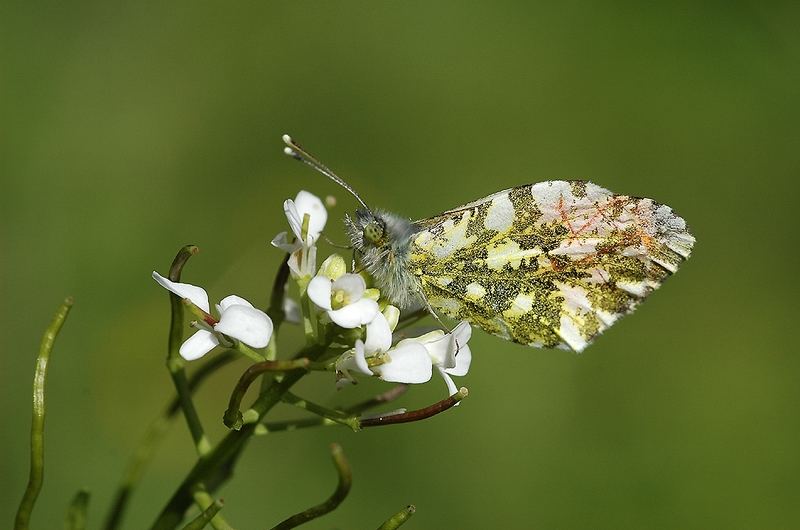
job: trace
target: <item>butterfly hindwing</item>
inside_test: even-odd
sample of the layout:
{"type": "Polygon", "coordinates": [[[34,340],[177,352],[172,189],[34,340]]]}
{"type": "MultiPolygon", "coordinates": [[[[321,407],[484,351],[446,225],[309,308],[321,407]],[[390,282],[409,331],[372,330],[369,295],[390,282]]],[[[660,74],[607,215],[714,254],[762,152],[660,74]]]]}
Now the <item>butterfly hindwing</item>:
{"type": "Polygon", "coordinates": [[[549,181],[505,190],[431,218],[417,221],[411,243],[409,267],[420,283],[423,293],[432,307],[453,318],[468,320],[488,332],[518,343],[540,347],[568,347],[579,352],[621,316],[631,311],[688,257],[694,243],[683,219],[675,215],[670,208],[648,199],[614,195],[604,188],[583,181],[549,181]]]}

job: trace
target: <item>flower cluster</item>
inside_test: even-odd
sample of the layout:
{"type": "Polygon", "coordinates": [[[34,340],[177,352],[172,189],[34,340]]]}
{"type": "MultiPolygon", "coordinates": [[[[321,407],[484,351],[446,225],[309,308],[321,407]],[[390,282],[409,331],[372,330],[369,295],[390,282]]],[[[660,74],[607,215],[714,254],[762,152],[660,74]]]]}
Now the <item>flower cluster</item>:
{"type": "MultiPolygon", "coordinates": [[[[471,361],[471,352],[468,344],[472,330],[467,322],[459,323],[451,333],[438,330],[415,337],[395,341],[393,334],[401,319],[400,310],[381,297],[380,289],[368,287],[369,278],[362,273],[348,272],[345,260],[337,254],[330,255],[317,270],[317,243],[326,224],[328,215],[323,202],[310,192],[300,191],[295,199],[285,201],[284,210],[292,233],[283,231],[273,239],[272,245],[289,253],[288,265],[291,275],[300,288],[300,296],[314,304],[298,304],[288,298],[284,306],[289,321],[300,320],[287,314],[303,307],[302,317],[318,324],[317,329],[335,326],[343,332],[348,331],[352,346],[328,366],[336,372],[338,388],[356,381],[356,375],[376,377],[388,382],[409,383],[423,383],[430,380],[434,370],[442,376],[451,396],[458,391],[451,377],[467,375],[471,361]]],[[[204,289],[190,284],[174,282],[153,271],[153,277],[161,286],[192,303],[204,318],[194,326],[200,328],[180,348],[180,355],[189,361],[200,358],[218,345],[233,346],[236,340],[254,349],[265,348],[270,342],[273,324],[269,316],[238,295],[227,296],[217,304],[218,319],[210,315],[209,297],[204,289]]],[[[312,326],[307,333],[314,333],[312,326]]]]}

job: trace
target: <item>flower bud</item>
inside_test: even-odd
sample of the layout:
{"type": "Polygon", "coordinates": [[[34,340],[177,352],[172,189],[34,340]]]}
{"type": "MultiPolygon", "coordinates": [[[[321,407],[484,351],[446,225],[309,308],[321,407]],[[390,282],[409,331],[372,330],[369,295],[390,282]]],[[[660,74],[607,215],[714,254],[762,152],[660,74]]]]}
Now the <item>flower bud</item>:
{"type": "Polygon", "coordinates": [[[382,312],[388,323],[391,330],[394,331],[399,321],[400,314],[400,310],[396,307],[392,305],[387,305],[382,312]]]}
{"type": "Polygon", "coordinates": [[[322,263],[319,270],[319,274],[332,280],[336,280],[342,276],[347,272],[347,267],[344,258],[337,254],[332,254],[322,263]]]}

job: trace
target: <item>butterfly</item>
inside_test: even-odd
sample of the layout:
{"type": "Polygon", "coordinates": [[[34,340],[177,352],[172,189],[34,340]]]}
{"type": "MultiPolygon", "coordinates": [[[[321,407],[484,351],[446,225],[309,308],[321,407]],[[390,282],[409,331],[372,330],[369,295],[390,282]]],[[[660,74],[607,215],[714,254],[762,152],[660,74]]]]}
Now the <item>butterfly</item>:
{"type": "Polygon", "coordinates": [[[646,198],[617,195],[591,182],[554,180],[510,188],[429,218],[413,221],[386,211],[370,209],[347,183],[285,134],[286,153],[320,171],[350,192],[362,206],[345,218],[346,231],[363,268],[371,275],[384,297],[402,309],[421,306],[433,313],[468,321],[487,332],[513,342],[534,347],[570,349],[580,353],[600,334],[624,315],[631,312],[688,258],[695,242],[683,218],[675,214],[670,207],[646,198]]]}

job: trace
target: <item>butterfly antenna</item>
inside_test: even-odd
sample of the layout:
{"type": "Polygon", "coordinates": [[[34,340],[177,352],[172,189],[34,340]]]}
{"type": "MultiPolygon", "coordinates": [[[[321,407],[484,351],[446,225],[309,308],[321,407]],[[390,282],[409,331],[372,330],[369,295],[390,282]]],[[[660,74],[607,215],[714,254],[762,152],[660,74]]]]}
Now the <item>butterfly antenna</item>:
{"type": "Polygon", "coordinates": [[[357,200],[371,214],[371,210],[352,187],[316,158],[305,150],[287,134],[284,134],[282,138],[287,147],[284,148],[284,153],[293,158],[304,163],[332,180],[352,194],[357,200]]]}

